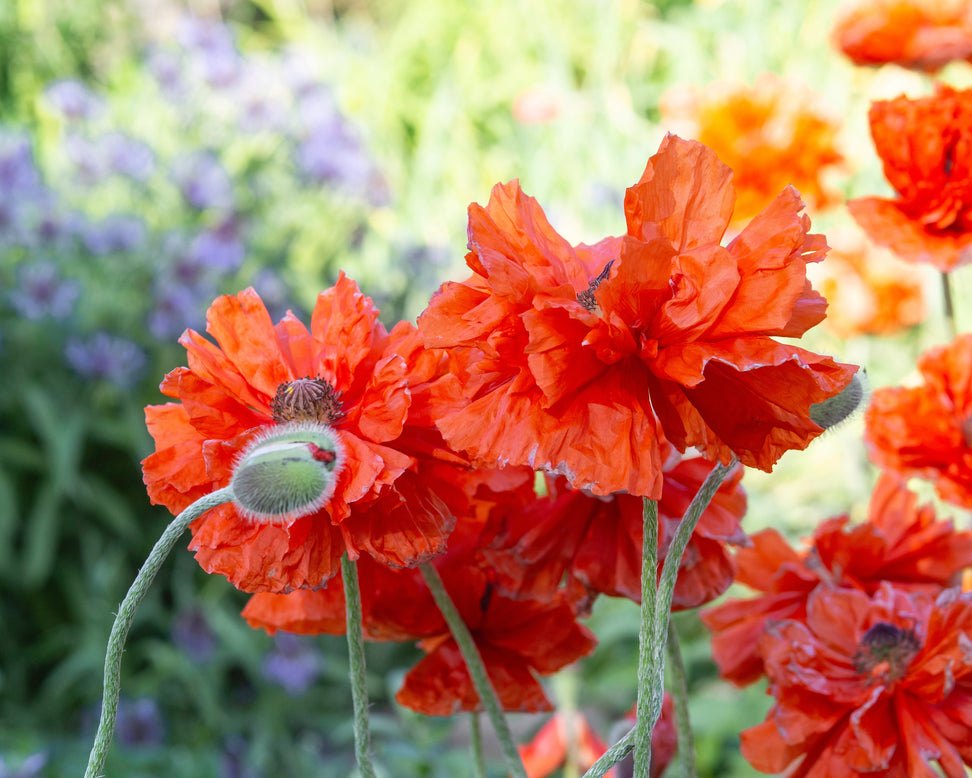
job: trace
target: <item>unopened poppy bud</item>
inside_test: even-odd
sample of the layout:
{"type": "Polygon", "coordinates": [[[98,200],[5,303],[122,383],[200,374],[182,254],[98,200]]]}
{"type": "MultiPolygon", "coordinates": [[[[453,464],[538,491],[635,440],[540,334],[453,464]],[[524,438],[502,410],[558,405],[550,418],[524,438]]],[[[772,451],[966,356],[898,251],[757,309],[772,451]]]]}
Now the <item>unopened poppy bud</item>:
{"type": "Polygon", "coordinates": [[[332,496],[344,462],[344,451],[336,432],[326,425],[312,422],[301,422],[275,426],[257,436],[245,449],[236,464],[230,485],[233,493],[233,504],[244,519],[263,523],[288,524],[301,517],[319,511],[332,496]]]}
{"type": "Polygon", "coordinates": [[[822,402],[811,405],[809,414],[812,421],[824,429],[829,429],[843,422],[864,405],[865,398],[867,393],[865,383],[866,373],[862,367],[853,377],[850,383],[838,394],[822,402]]]}

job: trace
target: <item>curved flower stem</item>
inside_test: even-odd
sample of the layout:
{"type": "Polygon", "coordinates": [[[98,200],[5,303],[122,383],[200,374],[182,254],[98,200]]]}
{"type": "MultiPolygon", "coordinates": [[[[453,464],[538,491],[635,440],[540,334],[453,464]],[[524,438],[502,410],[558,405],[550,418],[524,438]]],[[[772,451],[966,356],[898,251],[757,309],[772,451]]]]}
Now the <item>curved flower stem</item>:
{"type": "Polygon", "coordinates": [[[632,727],[618,742],[612,745],[588,770],[582,778],[602,778],[616,764],[626,757],[633,750],[635,739],[636,727],[632,727]]]}
{"type": "Polygon", "coordinates": [[[678,525],[667,551],[661,577],[654,592],[654,574],[646,571],[647,566],[655,567],[657,556],[657,506],[649,510],[649,501],[645,499],[644,559],[642,581],[642,627],[640,635],[639,658],[643,661],[647,656],[649,664],[647,668],[641,660],[639,664],[639,686],[635,741],[634,778],[649,778],[651,733],[660,714],[664,688],[664,650],[672,600],[679,567],[687,545],[702,514],[728,474],[738,462],[734,457],[728,465],[717,464],[708,475],[678,525]],[[651,601],[654,612],[649,612],[645,604],[651,601]],[[652,643],[648,648],[644,644],[647,634],[652,643]],[[653,537],[654,548],[648,548],[653,537]]]}
{"type": "Polygon", "coordinates": [[[949,273],[945,272],[941,272],[944,306],[944,310],[946,321],[946,328],[950,340],[954,340],[957,336],[958,331],[957,326],[951,286],[951,278],[949,273]]]}
{"type": "Polygon", "coordinates": [[[233,499],[232,491],[227,486],[201,498],[182,511],[165,529],[143,564],[120,606],[110,633],[105,661],[103,701],[100,721],[85,772],[85,778],[100,778],[105,763],[115,727],[120,691],[121,662],[126,639],[137,609],[166,558],[179,538],[191,522],[209,510],[233,499]]]}
{"type": "Polygon", "coordinates": [[[461,652],[473,682],[474,687],[490,719],[502,748],[506,761],[506,765],[513,778],[526,778],[526,773],[498,698],[486,671],[484,664],[469,630],[447,592],[436,568],[432,564],[425,562],[420,567],[423,577],[461,652]]]}
{"type": "Polygon", "coordinates": [[[352,692],[356,760],[364,778],[375,778],[375,772],[370,753],[370,734],[368,712],[368,698],[362,624],[362,614],[359,583],[356,566],[345,551],[341,558],[341,565],[346,607],[347,639],[349,651],[349,670],[352,692]]]}
{"type": "Polygon", "coordinates": [[[483,750],[480,715],[474,712],[470,714],[471,738],[471,747],[473,759],[473,770],[474,778],[488,778],[488,773],[483,750]]]}
{"type": "Polygon", "coordinates": [[[657,577],[658,515],[656,501],[647,498],[643,499],[643,545],[641,621],[639,635],[639,659],[636,722],[634,740],[634,776],[647,778],[650,771],[650,746],[652,729],[661,709],[663,692],[663,655],[658,644],[656,619],[658,592],[656,586],[657,577]]]}
{"type": "Polygon", "coordinates": [[[696,778],[694,738],[690,720],[687,676],[681,654],[678,633],[674,621],[669,621],[667,648],[669,674],[671,681],[671,690],[675,710],[677,726],[677,749],[681,778],[696,778]]]}

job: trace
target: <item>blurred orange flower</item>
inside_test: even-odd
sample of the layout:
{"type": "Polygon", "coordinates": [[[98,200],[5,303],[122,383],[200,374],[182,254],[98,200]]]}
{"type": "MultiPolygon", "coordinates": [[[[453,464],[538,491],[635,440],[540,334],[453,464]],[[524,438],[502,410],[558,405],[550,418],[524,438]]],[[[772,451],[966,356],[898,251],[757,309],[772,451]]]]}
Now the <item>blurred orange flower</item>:
{"type": "Polygon", "coordinates": [[[894,470],[906,477],[919,477],[932,481],[940,498],[972,510],[972,333],[959,336],[949,344],[929,350],[919,357],[917,366],[925,383],[915,387],[886,387],[875,390],[865,416],[865,440],[871,460],[880,466],[894,470]]]}
{"type": "Polygon", "coordinates": [[[760,642],[775,703],[764,722],[741,733],[741,754],[760,772],[822,778],[861,778],[878,775],[900,778],[966,778],[964,764],[972,766],[972,746],[969,735],[972,718],[972,654],[969,637],[972,632],[972,595],[949,589],[935,599],[921,593],[906,593],[884,583],[873,596],[857,590],[818,587],[810,597],[805,621],[786,620],[770,625],[760,642]]]}
{"type": "Polygon", "coordinates": [[[660,498],[663,482],[658,424],[678,451],[695,445],[707,458],[729,462],[734,453],[745,464],[769,471],[786,450],[804,448],[823,430],[809,419],[809,407],[836,394],[851,381],[856,368],[775,340],[775,336],[798,337],[824,318],[826,302],[806,281],[806,263],[822,260],[827,249],[823,236],[813,234],[796,190],[788,187],[727,245],[720,245],[733,213],[732,171],[703,145],[668,135],[626,197],[627,235],[573,247],[553,230],[536,201],[522,193],[517,182],[495,186],[488,207],[470,206],[468,264],[474,274],[464,282],[444,284],[418,322],[428,347],[449,349],[455,379],[440,385],[438,426],[449,443],[489,466],[526,465],[567,476],[572,486],[603,496],[620,491],[660,498]]]}
{"type": "Polygon", "coordinates": [[[967,0],[851,0],[842,7],[835,25],[833,35],[835,43],[856,65],[898,64],[903,67],[933,72],[952,61],[969,59],[972,55],[972,4],[967,0]]]}
{"type": "Polygon", "coordinates": [[[828,311],[824,326],[844,339],[860,335],[890,335],[921,322],[925,315],[921,276],[918,270],[897,260],[886,251],[872,246],[861,233],[855,230],[830,235],[831,249],[826,262],[814,267],[812,275],[815,284],[828,301],[828,311]]]}
{"type": "Polygon", "coordinates": [[[733,218],[739,220],[751,218],[760,212],[766,204],[788,185],[794,186],[810,207],[821,208],[838,203],[839,197],[824,181],[822,175],[844,160],[837,148],[838,120],[827,111],[822,97],[801,83],[772,74],[762,74],[753,85],[714,83],[702,89],[676,87],[662,96],[661,109],[664,122],[679,124],[680,132],[690,135],[709,147],[733,170],[736,201],[733,218]]]}
{"type": "MultiPolygon", "coordinates": [[[[575,768],[585,772],[606,752],[607,746],[592,729],[582,713],[568,714],[557,712],[537,732],[529,743],[518,747],[528,778],[547,778],[564,765],[573,749],[576,761],[575,768]]],[[[677,751],[677,735],[674,720],[674,703],[667,691],[664,696],[661,714],[652,733],[651,744],[652,759],[650,778],[660,778],[677,751]]],[[[632,708],[624,719],[629,728],[634,725],[636,708],[632,708]]],[[[624,771],[615,766],[605,774],[607,778],[617,778],[624,771]]]]}
{"type": "Polygon", "coordinates": [[[972,260],[972,90],[957,91],[939,83],[933,96],[914,100],[902,96],[890,101],[874,101],[869,112],[871,133],[887,179],[900,196],[896,199],[861,198],[848,202],[850,212],[875,243],[889,248],[903,259],[931,264],[942,272],[947,272],[972,260]]]}
{"type": "Polygon", "coordinates": [[[934,596],[945,587],[955,584],[962,569],[972,565],[972,531],[957,530],[951,521],[937,520],[931,506],[918,506],[918,497],[907,489],[895,473],[883,473],[872,494],[867,521],[853,526],[847,514],[825,521],[815,530],[806,550],[795,551],[777,530],[768,529],[752,535],[752,547],[743,548],[736,554],[737,581],[761,593],[757,597],[732,599],[701,612],[700,617],[712,633],[712,654],[722,677],[741,687],[756,681],[764,672],[759,640],[767,624],[785,619],[805,620],[808,597],[818,586],[852,588],[874,593],[885,580],[901,589],[926,592],[934,596]]]}
{"type": "Polygon", "coordinates": [[[319,586],[335,574],[345,549],[354,559],[363,551],[386,565],[411,566],[442,551],[457,514],[466,509],[467,462],[447,449],[425,409],[431,386],[446,368],[442,356],[425,351],[414,327],[404,322],[388,334],[371,301],[342,273],[335,286],[319,294],[309,330],[290,313],[276,325],[253,289],[216,299],[207,314],[207,329],[217,344],[189,329],[180,340],[188,354],[188,366],[169,372],[161,386],[162,393],[181,402],[146,407],[146,421],[157,450],[143,461],[144,479],[151,499],[177,513],[203,495],[228,484],[238,454],[261,430],[280,422],[314,420],[331,424],[344,448],[345,462],[333,496],[320,511],[285,524],[243,520],[231,503],[217,507],[193,522],[191,548],[205,571],[223,575],[242,591],[280,591],[319,586]]]}

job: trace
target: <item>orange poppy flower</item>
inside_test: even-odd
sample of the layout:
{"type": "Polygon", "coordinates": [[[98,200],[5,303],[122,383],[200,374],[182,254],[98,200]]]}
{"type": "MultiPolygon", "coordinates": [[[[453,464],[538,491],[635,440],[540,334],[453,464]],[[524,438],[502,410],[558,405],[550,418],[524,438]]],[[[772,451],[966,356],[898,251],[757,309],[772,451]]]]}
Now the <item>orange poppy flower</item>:
{"type": "Polygon", "coordinates": [[[962,569],[972,564],[972,532],[956,530],[951,521],[937,521],[931,506],[918,506],[917,496],[908,490],[895,474],[885,473],[879,478],[872,495],[867,522],[852,526],[847,515],[824,521],[813,534],[808,549],[801,552],[792,549],[778,532],[769,528],[752,536],[752,547],[742,549],[736,554],[737,581],[761,593],[759,597],[734,599],[701,612],[700,617],[713,634],[711,648],[721,676],[741,687],[756,681],[765,671],[758,643],[767,623],[787,619],[804,620],[808,598],[819,585],[859,589],[872,594],[886,580],[901,589],[935,594],[945,587],[954,584],[962,569]]]}
{"type": "Polygon", "coordinates": [[[925,383],[915,387],[883,387],[875,390],[865,416],[864,438],[871,460],[880,466],[894,470],[906,477],[920,477],[932,481],[941,499],[972,509],[972,334],[959,336],[948,345],[931,349],[919,357],[917,366],[925,383]]]}
{"type": "Polygon", "coordinates": [[[837,147],[839,121],[827,111],[823,99],[804,84],[772,74],[762,74],[753,85],[716,83],[699,90],[676,87],[663,95],[661,103],[662,118],[669,123],[678,123],[693,137],[710,148],[732,169],[736,198],[733,219],[742,220],[754,217],[787,185],[795,186],[810,207],[821,208],[837,204],[839,195],[826,184],[823,176],[844,160],[837,147]]]}
{"type": "Polygon", "coordinates": [[[934,598],[918,593],[906,593],[884,583],[873,596],[854,590],[818,587],[809,598],[806,621],[787,620],[770,625],[760,642],[775,703],[764,722],[741,733],[741,753],[759,771],[798,778],[856,778],[876,774],[903,778],[966,777],[963,764],[972,765],[972,742],[969,735],[972,718],[972,660],[968,636],[972,630],[972,596],[953,588],[934,598]]]}
{"type": "Polygon", "coordinates": [[[871,133],[887,179],[899,195],[898,199],[864,198],[849,201],[848,209],[874,242],[887,247],[907,261],[928,263],[945,273],[970,261],[972,238],[972,90],[958,91],[939,84],[933,96],[914,100],[902,96],[890,101],[874,101],[869,112],[871,133]]]}
{"type": "MultiPolygon", "coordinates": [[[[567,760],[573,751],[576,769],[586,771],[607,751],[607,746],[592,729],[582,713],[574,712],[570,716],[558,711],[537,732],[528,744],[518,747],[528,778],[546,778],[556,772],[567,760]]],[[[661,714],[652,733],[651,744],[652,760],[650,774],[651,778],[659,778],[675,755],[677,748],[677,735],[674,720],[674,703],[667,691],[664,696],[661,714]]],[[[606,778],[616,778],[621,771],[616,767],[606,772],[606,778]]],[[[633,727],[635,719],[635,708],[624,718],[633,727]]]]}
{"type": "Polygon", "coordinates": [[[827,259],[814,274],[814,281],[829,303],[825,327],[841,337],[848,338],[864,334],[877,335],[890,335],[918,324],[924,319],[925,310],[920,271],[897,260],[888,253],[869,244],[859,232],[829,236],[833,245],[827,259]]]}
{"type": "Polygon", "coordinates": [[[146,420],[157,450],[143,461],[144,478],[151,499],[177,513],[203,495],[228,484],[238,454],[255,435],[276,423],[309,419],[329,423],[339,436],[346,460],[332,497],[322,510],[289,523],[263,523],[242,519],[231,503],[212,510],[193,523],[191,548],[205,571],[224,575],[244,591],[278,591],[319,586],[337,572],[341,553],[366,553],[387,565],[410,566],[441,552],[454,523],[452,500],[461,500],[466,462],[448,450],[431,424],[426,403],[431,383],[446,368],[442,358],[425,352],[413,326],[404,324],[387,334],[372,304],[343,273],[334,287],[319,294],[309,330],[289,313],[276,326],[254,290],[216,299],[207,315],[207,329],[217,344],[189,329],[180,340],[188,355],[188,366],[172,371],[161,384],[162,393],[181,402],[146,407],[146,420]]]}
{"type": "Polygon", "coordinates": [[[927,72],[934,72],[950,62],[972,58],[972,4],[967,0],[853,0],[844,5],[835,25],[833,35],[835,43],[856,65],[880,65],[890,63],[927,72]]]}
{"type": "Polygon", "coordinates": [[[806,447],[822,430],[809,419],[809,407],[834,395],[850,382],[856,368],[775,340],[773,336],[798,337],[824,318],[826,302],[806,280],[806,264],[822,259],[827,248],[822,236],[812,235],[797,192],[788,187],[725,248],[720,244],[733,210],[732,172],[703,145],[668,135],[625,201],[628,235],[573,247],[553,230],[536,201],[521,192],[516,182],[494,188],[488,207],[470,206],[468,264],[474,273],[466,282],[444,284],[418,321],[427,346],[448,349],[455,360],[453,381],[441,385],[438,425],[448,443],[490,465],[518,464],[565,475],[573,486],[604,496],[620,491],[660,498],[663,483],[658,425],[679,451],[695,445],[708,457],[728,462],[734,453],[745,464],[769,471],[786,449],[806,447]]]}
{"type": "MultiPolygon", "coordinates": [[[[548,496],[508,513],[494,541],[480,554],[495,571],[497,587],[509,594],[547,600],[554,597],[565,577],[573,598],[586,610],[597,594],[626,597],[640,604],[643,519],[642,499],[625,493],[601,498],[567,488],[563,479],[549,479],[548,496]]],[[[674,610],[697,607],[719,596],[733,582],[735,569],[726,544],[745,544],[749,542],[739,525],[746,508],[746,496],[740,485],[743,470],[739,466],[723,483],[699,521],[683,557],[673,598],[674,610]]],[[[683,459],[676,454],[665,464],[663,493],[658,505],[660,558],[664,557],[679,521],[713,465],[700,457],[683,459]]]]}

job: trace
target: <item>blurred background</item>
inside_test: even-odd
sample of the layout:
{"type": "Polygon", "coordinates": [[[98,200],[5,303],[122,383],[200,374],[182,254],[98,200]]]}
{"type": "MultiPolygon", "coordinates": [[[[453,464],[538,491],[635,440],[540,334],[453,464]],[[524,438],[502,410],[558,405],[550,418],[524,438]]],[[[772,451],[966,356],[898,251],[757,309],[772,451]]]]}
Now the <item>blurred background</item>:
{"type": "MultiPolygon", "coordinates": [[[[842,205],[850,196],[889,194],[866,127],[870,99],[928,92],[929,79],[892,66],[866,70],[851,65],[830,42],[837,2],[757,0],[528,0],[196,0],[0,0],[0,778],[81,775],[97,720],[106,640],[117,604],[170,516],[147,501],[138,462],[152,450],[141,408],[163,401],[157,384],[186,358],[176,339],[187,326],[202,330],[212,298],[253,285],[274,313],[305,315],[342,269],[379,303],[386,326],[418,314],[440,282],[464,277],[466,206],[487,200],[493,184],[515,178],[542,203],[554,226],[573,244],[624,232],[623,197],[668,129],[707,142],[738,172],[740,216],[752,216],[791,180],[803,193],[816,231],[825,231],[835,249],[816,281],[831,300],[831,320],[811,335],[809,347],[867,365],[874,386],[906,380],[922,347],[945,340],[937,275],[896,262],[866,245],[842,205]]],[[[185,777],[348,776],[354,770],[344,638],[271,637],[248,628],[238,615],[246,596],[201,571],[181,544],[160,574],[133,627],[123,671],[123,702],[108,775],[185,777]]],[[[856,421],[785,457],[774,474],[747,473],[750,531],[772,524],[797,537],[831,515],[864,512],[872,480],[856,421]]],[[[392,699],[403,673],[419,656],[413,645],[368,645],[374,750],[391,776],[455,776],[468,770],[463,721],[421,717],[398,708],[392,699]]],[[[690,678],[701,776],[752,776],[738,753],[738,731],[761,721],[769,704],[761,685],[741,692],[717,680],[703,628],[691,613],[678,615],[690,678]]],[[[581,708],[603,738],[634,701],[638,613],[632,603],[601,599],[589,623],[602,642],[596,652],[549,685],[560,706],[581,708]]],[[[954,273],[960,329],[968,319],[968,273],[954,273]]],[[[547,717],[516,716],[514,726],[525,742],[547,717]]],[[[946,72],[954,85],[972,82],[961,63],[946,72]]]]}

